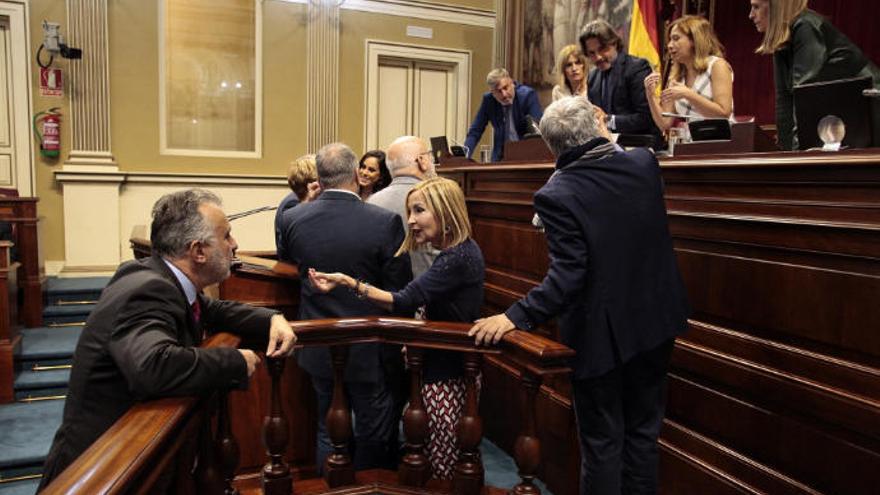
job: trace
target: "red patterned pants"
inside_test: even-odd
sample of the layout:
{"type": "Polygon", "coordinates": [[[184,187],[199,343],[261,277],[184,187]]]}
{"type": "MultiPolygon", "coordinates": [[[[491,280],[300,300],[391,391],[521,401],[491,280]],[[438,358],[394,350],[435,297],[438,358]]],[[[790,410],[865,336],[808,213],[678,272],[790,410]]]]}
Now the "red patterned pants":
{"type": "MultiPolygon", "coordinates": [[[[457,445],[456,430],[465,406],[466,392],[466,382],[464,378],[460,377],[422,385],[422,396],[428,416],[429,426],[429,432],[427,446],[427,453],[433,472],[432,476],[437,479],[451,479],[454,466],[459,456],[459,449],[457,445]]],[[[480,380],[478,376],[477,383],[477,393],[479,398],[480,380]]]]}

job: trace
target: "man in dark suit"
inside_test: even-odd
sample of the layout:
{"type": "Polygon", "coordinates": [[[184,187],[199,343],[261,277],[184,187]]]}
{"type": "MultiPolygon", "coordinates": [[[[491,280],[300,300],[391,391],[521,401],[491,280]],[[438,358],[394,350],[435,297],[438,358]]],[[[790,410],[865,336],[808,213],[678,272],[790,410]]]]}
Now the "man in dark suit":
{"type": "MultiPolygon", "coordinates": [[[[403,225],[398,215],[377,206],[362,202],[358,194],[357,157],[347,145],[334,142],[320,149],[316,158],[319,184],[323,192],[315,201],[298,206],[285,212],[287,252],[298,261],[301,278],[300,319],[311,319],[385,314],[380,309],[341,287],[325,294],[313,289],[308,280],[309,269],[313,268],[319,271],[348,273],[365,283],[391,291],[402,289],[411,278],[410,260],[406,255],[394,257],[404,238],[403,225]]],[[[378,467],[396,468],[396,453],[392,447],[396,441],[400,414],[395,407],[395,384],[402,373],[402,362],[399,349],[372,343],[351,345],[345,375],[345,385],[350,404],[356,416],[354,436],[354,468],[361,469],[378,467]]],[[[330,354],[328,348],[306,348],[298,353],[299,365],[311,375],[318,402],[318,420],[317,464],[321,469],[331,448],[324,421],[332,399],[333,379],[330,354]]]]}
{"type": "Polygon", "coordinates": [[[502,160],[504,144],[509,141],[518,141],[533,131],[526,117],[530,115],[535,123],[541,120],[542,109],[534,89],[513,80],[506,69],[498,68],[491,71],[487,76],[487,81],[490,91],[484,94],[480,107],[468,131],[465,143],[468,158],[472,157],[476,147],[482,136],[487,124],[491,122],[494,131],[492,161],[502,160]]]}
{"type": "Polygon", "coordinates": [[[579,38],[580,44],[583,52],[595,66],[590,72],[588,78],[588,98],[595,105],[599,106],[606,114],[606,124],[609,130],[616,133],[651,135],[655,137],[655,147],[662,142],[659,130],[653,122],[648,102],[645,95],[644,80],[652,71],[647,60],[622,53],[624,43],[610,24],[603,20],[596,20],[587,24],[579,38]]]}
{"type": "Polygon", "coordinates": [[[209,299],[200,293],[203,288],[221,281],[229,275],[232,257],[237,246],[217,196],[204,190],[188,190],[164,195],[154,206],[151,230],[153,257],[123,263],[103,292],[84,328],[76,348],[63,418],[47,459],[40,490],[46,486],[84,451],[137,401],[162,397],[196,395],[219,389],[244,387],[260,360],[252,350],[227,348],[199,349],[203,330],[223,329],[237,332],[250,340],[268,340],[267,356],[285,356],[292,348],[295,338],[288,321],[276,312],[239,303],[209,299]]]}
{"type": "Polygon", "coordinates": [[[582,453],[581,494],[656,493],[657,459],[656,441],[662,423],[665,401],[665,378],[675,336],[685,332],[688,306],[669,233],[659,166],[654,156],[644,148],[621,153],[608,141],[596,119],[594,107],[584,98],[564,98],[549,106],[540,127],[544,138],[557,158],[557,171],[535,195],[535,208],[545,228],[550,257],[550,267],[543,282],[505,312],[479,321],[471,330],[478,344],[496,342],[513,327],[529,330],[557,315],[561,342],[577,351],[573,361],[573,396],[582,453]]]}

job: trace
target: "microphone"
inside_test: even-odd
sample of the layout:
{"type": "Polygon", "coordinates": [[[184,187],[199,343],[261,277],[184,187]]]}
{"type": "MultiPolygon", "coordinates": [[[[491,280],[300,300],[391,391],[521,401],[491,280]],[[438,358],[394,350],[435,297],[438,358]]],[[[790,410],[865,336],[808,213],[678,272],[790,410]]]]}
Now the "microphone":
{"type": "Polygon", "coordinates": [[[228,215],[227,218],[228,221],[232,221],[259,213],[265,211],[269,211],[276,210],[278,206],[264,206],[244,211],[228,215]]]}
{"type": "Polygon", "coordinates": [[[527,131],[523,137],[522,135],[522,139],[527,139],[531,138],[542,137],[538,124],[535,120],[532,115],[528,114],[524,117],[526,124],[527,131]]]}

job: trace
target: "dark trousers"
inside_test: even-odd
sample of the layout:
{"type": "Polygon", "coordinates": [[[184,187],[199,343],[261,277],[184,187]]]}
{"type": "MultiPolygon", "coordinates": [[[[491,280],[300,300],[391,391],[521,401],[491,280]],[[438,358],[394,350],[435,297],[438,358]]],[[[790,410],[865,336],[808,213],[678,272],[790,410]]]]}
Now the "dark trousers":
{"type": "MultiPolygon", "coordinates": [[[[345,393],[353,413],[353,465],[355,470],[378,468],[387,469],[397,469],[397,451],[396,446],[400,413],[397,409],[395,395],[386,383],[346,382],[345,393]]],[[[323,473],[325,459],[333,450],[326,426],[326,416],[332,400],[333,388],[333,381],[312,377],[313,386],[316,392],[318,411],[317,450],[316,461],[319,472],[323,473]]]]}
{"type": "Polygon", "coordinates": [[[580,495],[653,494],[657,493],[658,457],[657,438],[661,429],[666,399],[666,376],[674,340],[638,355],[604,375],[573,381],[573,397],[582,457],[580,495]]]}

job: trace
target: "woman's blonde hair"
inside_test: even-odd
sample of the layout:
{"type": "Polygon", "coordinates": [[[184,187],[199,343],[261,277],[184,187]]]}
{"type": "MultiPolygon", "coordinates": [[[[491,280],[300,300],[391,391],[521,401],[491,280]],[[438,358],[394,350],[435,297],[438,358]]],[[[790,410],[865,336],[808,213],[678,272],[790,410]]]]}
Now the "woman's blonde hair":
{"type": "Polygon", "coordinates": [[[305,198],[308,190],[308,183],[318,181],[316,165],[316,155],[312,154],[308,154],[299,157],[292,162],[288,170],[287,179],[289,185],[291,189],[301,201],[305,198]]]}
{"type": "MultiPolygon", "coordinates": [[[[707,70],[710,56],[724,57],[724,48],[718,39],[709,21],[703,17],[699,16],[688,15],[679,18],[670,24],[667,30],[667,39],[671,38],[673,29],[676,28],[693,42],[694,69],[698,74],[707,70]]],[[[669,81],[683,81],[686,75],[686,66],[681,63],[673,63],[669,76],[669,81]]]]}
{"type": "MultiPolygon", "coordinates": [[[[417,192],[421,192],[424,199],[426,208],[434,217],[443,236],[443,249],[455,246],[467,240],[471,235],[471,228],[468,216],[464,195],[458,183],[446,178],[436,177],[418,183],[407,195],[406,201],[408,213],[410,197],[417,192]]],[[[418,247],[411,230],[408,230],[404,240],[396,254],[398,255],[412,251],[418,247]]]]}
{"type": "MultiPolygon", "coordinates": [[[[561,49],[557,57],[557,69],[559,73],[559,85],[567,87],[573,95],[574,90],[569,83],[565,75],[565,66],[571,56],[575,56],[578,62],[582,64],[585,73],[588,66],[586,58],[583,54],[579,46],[575,44],[570,44],[561,49]]],[[[585,87],[586,85],[586,73],[585,75],[585,87]]]]}
{"type": "Polygon", "coordinates": [[[768,13],[768,22],[762,43],[756,50],[756,53],[763,54],[773,54],[789,41],[790,37],[790,28],[792,23],[795,18],[808,8],[808,0],[766,0],[769,4],[768,13]]]}

